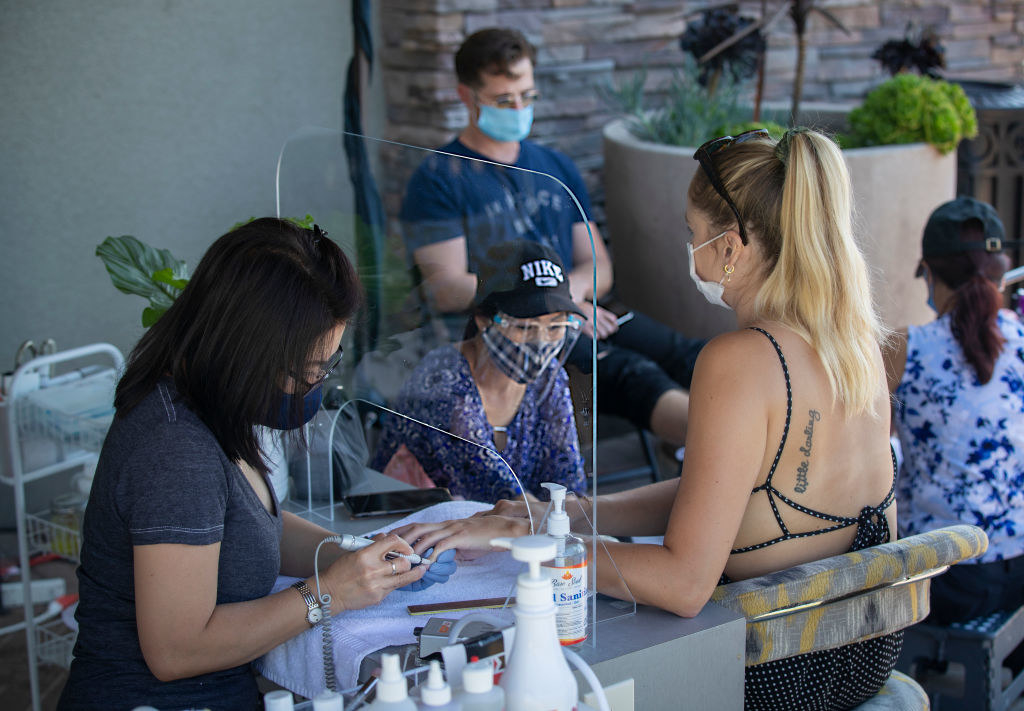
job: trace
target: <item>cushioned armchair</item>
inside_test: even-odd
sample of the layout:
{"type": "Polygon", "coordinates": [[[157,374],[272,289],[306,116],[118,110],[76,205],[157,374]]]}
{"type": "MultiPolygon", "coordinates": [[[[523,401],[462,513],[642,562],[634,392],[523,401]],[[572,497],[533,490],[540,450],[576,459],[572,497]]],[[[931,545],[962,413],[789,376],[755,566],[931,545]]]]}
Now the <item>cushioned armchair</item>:
{"type": "MultiPolygon", "coordinates": [[[[982,555],[989,542],[981,528],[959,524],[861,550],[807,563],[760,577],[718,586],[711,600],[747,617],[746,662],[747,667],[812,651],[823,650],[884,635],[920,622],[929,614],[930,579],[956,563],[982,555]]],[[[928,708],[927,698],[915,682],[896,671],[878,696],[863,708],[928,708]]]]}

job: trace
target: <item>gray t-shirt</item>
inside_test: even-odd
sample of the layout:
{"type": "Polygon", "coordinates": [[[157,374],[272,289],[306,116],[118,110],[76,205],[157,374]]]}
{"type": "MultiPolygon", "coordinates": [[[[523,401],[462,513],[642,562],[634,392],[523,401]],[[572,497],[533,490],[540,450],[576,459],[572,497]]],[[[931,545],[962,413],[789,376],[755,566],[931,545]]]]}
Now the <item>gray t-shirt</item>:
{"type": "Polygon", "coordinates": [[[83,523],[82,557],[78,572],[80,600],[76,615],[79,631],[69,678],[59,703],[59,709],[127,709],[146,704],[162,710],[194,708],[225,709],[258,708],[260,699],[248,664],[187,679],[161,683],[148,669],[141,651],[136,624],[133,567],[133,546],[165,543],[204,545],[220,542],[217,594],[217,604],[252,600],[268,595],[279,571],[282,522],[276,496],[273,515],[267,511],[239,468],[228,459],[212,433],[178,396],[170,380],[165,380],[133,410],[115,419],[104,442],[83,523]]]}

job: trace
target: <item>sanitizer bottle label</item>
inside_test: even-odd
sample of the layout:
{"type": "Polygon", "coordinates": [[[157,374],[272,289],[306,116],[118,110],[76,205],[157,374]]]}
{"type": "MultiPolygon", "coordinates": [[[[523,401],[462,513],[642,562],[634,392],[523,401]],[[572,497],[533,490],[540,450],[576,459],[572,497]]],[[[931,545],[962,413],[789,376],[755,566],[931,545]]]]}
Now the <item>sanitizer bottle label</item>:
{"type": "Polygon", "coordinates": [[[564,646],[573,645],[586,639],[587,609],[587,563],[566,567],[544,566],[550,576],[552,584],[554,601],[556,608],[556,626],[560,644],[564,646]]]}

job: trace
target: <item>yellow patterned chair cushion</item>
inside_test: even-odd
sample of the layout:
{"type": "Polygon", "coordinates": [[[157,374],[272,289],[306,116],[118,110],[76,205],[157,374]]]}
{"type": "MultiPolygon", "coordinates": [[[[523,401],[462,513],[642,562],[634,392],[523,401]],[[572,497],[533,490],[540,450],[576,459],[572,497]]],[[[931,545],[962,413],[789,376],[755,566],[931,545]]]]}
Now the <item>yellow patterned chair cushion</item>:
{"type": "Polygon", "coordinates": [[[828,649],[890,633],[921,621],[929,612],[930,578],[944,571],[947,566],[981,555],[987,548],[988,538],[979,527],[958,524],[880,545],[800,565],[763,576],[719,586],[711,597],[714,602],[744,615],[747,619],[746,666],[751,666],[808,652],[828,649]]]}

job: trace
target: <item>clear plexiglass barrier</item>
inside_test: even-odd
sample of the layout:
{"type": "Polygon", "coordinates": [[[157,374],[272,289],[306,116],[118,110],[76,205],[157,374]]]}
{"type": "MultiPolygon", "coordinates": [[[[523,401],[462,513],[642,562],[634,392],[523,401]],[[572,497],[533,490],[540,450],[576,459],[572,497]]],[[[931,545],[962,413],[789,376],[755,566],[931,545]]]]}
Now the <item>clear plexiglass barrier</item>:
{"type": "MultiPolygon", "coordinates": [[[[550,498],[543,482],[554,482],[579,495],[595,495],[595,347],[585,323],[595,315],[577,311],[570,296],[596,287],[592,250],[572,249],[573,225],[592,239],[583,205],[569,189],[553,177],[468,156],[450,154],[318,128],[306,128],[291,136],[283,148],[278,163],[277,204],[280,218],[312,218],[354,260],[367,297],[364,310],[345,330],[343,362],[329,382],[324,408],[308,427],[309,450],[290,455],[288,508],[334,530],[361,533],[394,527],[401,506],[417,508],[450,494],[456,500],[413,515],[430,517],[432,510],[468,513],[490,509],[499,499],[550,498]],[[379,515],[354,515],[360,505],[379,515]]],[[[514,574],[526,569],[505,551],[484,554],[501,589],[474,584],[434,586],[433,599],[443,592],[449,601],[511,595],[514,574]]],[[[597,563],[592,556],[587,569],[589,600],[585,644],[596,644],[602,621],[635,613],[635,602],[595,595],[597,563]]],[[[570,492],[565,510],[578,516],[573,531],[600,548],[597,507],[588,518],[570,492]]],[[[534,532],[546,532],[547,504],[535,507],[534,532]]]]}

